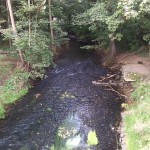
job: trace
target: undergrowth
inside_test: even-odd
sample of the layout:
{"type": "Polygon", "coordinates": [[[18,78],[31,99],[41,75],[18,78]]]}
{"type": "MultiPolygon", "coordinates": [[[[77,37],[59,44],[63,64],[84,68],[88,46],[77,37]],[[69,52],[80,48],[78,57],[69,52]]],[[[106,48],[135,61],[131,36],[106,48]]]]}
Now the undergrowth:
{"type": "Polygon", "coordinates": [[[136,87],[133,93],[132,94],[133,99],[135,100],[133,105],[132,103],[132,105],[128,107],[127,113],[126,113],[124,121],[125,125],[125,131],[127,142],[127,149],[130,150],[150,150],[150,85],[145,83],[136,83],[136,87]]]}
{"type": "Polygon", "coordinates": [[[27,82],[29,77],[29,73],[27,72],[23,72],[23,71],[19,69],[15,69],[15,70],[11,75],[7,75],[7,80],[3,81],[5,82],[0,86],[0,119],[4,119],[5,117],[6,107],[11,104],[13,103],[28,92],[28,86],[27,82]]]}

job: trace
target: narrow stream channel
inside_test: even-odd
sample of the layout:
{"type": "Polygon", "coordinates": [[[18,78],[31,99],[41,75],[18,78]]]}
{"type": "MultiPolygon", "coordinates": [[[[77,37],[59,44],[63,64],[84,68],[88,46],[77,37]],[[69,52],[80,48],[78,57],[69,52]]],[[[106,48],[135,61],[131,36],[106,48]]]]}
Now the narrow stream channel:
{"type": "Polygon", "coordinates": [[[115,150],[119,149],[118,139],[119,135],[116,130],[116,128],[121,120],[120,113],[121,98],[114,92],[106,90],[102,87],[93,85],[92,80],[98,80],[101,76],[105,76],[109,71],[95,63],[92,55],[82,52],[81,51],[77,42],[71,41],[69,47],[63,54],[61,59],[57,61],[57,67],[53,69],[49,69],[47,73],[48,77],[42,81],[35,87],[19,102],[14,107],[9,114],[6,120],[0,122],[0,150],[115,150]]]}

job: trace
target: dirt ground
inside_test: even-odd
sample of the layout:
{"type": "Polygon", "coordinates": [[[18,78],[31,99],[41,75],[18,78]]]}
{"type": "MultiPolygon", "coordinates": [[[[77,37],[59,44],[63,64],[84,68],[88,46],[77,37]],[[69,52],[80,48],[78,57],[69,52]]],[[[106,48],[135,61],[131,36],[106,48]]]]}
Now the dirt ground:
{"type": "MultiPolygon", "coordinates": [[[[132,53],[121,53],[123,54],[118,54],[116,58],[117,62],[116,67],[121,68],[122,65],[131,64],[142,64],[149,68],[150,70],[150,59],[149,57],[145,57],[138,54],[132,53]]],[[[127,98],[127,102],[130,103],[132,103],[133,102],[131,97],[131,93],[134,89],[132,85],[133,82],[127,82],[123,80],[125,79],[121,79],[121,82],[123,82],[123,86],[121,88],[122,91],[127,98]]]]}
{"type": "Polygon", "coordinates": [[[124,65],[125,64],[136,64],[141,63],[148,67],[150,67],[150,58],[141,56],[142,55],[131,53],[121,53],[123,54],[118,54],[117,56],[117,60],[118,64],[124,65]]]}

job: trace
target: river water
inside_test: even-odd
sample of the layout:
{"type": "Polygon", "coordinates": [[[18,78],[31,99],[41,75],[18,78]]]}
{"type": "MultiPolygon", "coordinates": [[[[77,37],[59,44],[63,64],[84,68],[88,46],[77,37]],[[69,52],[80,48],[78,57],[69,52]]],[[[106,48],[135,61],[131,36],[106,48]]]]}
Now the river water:
{"type": "Polygon", "coordinates": [[[47,70],[47,78],[38,83],[25,97],[15,105],[13,107],[5,120],[0,122],[0,150],[116,150],[120,148],[118,143],[119,135],[116,130],[121,119],[120,112],[121,98],[116,93],[107,90],[103,87],[94,85],[91,83],[110,72],[95,62],[94,56],[90,53],[86,53],[79,48],[79,44],[73,40],[62,54],[61,58],[56,62],[57,66],[55,68],[47,70]]]}

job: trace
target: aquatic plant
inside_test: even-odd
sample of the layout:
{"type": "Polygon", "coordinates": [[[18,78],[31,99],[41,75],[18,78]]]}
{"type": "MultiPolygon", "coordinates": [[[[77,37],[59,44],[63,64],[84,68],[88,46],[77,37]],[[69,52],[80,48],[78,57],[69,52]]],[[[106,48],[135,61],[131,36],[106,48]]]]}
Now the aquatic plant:
{"type": "Polygon", "coordinates": [[[88,139],[87,142],[89,146],[93,146],[98,144],[98,140],[95,129],[94,131],[89,131],[88,135],[88,139]]]}

